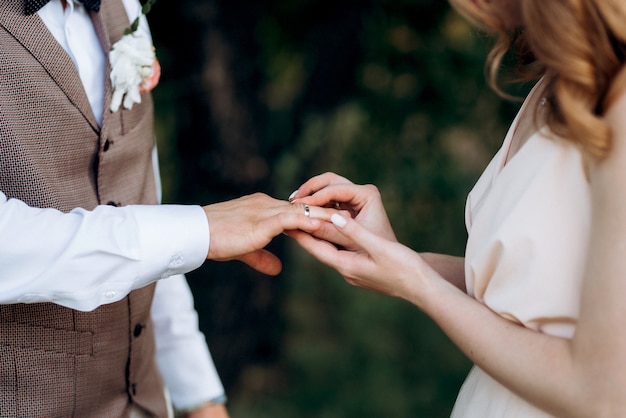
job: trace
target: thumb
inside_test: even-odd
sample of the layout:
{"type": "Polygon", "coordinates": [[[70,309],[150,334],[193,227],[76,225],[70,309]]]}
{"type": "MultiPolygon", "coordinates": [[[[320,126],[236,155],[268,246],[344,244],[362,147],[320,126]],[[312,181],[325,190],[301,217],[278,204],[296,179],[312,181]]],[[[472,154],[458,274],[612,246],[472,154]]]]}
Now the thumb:
{"type": "Polygon", "coordinates": [[[267,250],[261,249],[242,255],[238,259],[261,273],[272,276],[278,275],[282,269],[282,263],[276,256],[267,250]]]}

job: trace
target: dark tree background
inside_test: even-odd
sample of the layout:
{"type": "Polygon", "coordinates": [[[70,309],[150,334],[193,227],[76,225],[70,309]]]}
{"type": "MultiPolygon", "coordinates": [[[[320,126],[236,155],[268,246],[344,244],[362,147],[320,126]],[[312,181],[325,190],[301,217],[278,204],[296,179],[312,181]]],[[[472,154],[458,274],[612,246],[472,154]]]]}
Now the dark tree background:
{"type": "MultiPolygon", "coordinates": [[[[465,196],[498,145],[517,105],[502,102],[484,86],[483,62],[490,40],[470,27],[441,0],[256,0],[160,0],[148,15],[164,76],[155,92],[159,144],[166,202],[206,204],[258,191],[285,198],[310,176],[330,169],[359,183],[378,184],[400,240],[415,249],[462,254],[465,242],[463,211],[465,196]]],[[[284,272],[275,279],[260,275],[241,263],[209,263],[189,275],[203,329],[228,392],[232,417],[447,417],[457,391],[470,365],[446,337],[419,311],[405,303],[351,288],[335,273],[317,263],[281,235],[270,246],[284,261],[284,272]]]]}

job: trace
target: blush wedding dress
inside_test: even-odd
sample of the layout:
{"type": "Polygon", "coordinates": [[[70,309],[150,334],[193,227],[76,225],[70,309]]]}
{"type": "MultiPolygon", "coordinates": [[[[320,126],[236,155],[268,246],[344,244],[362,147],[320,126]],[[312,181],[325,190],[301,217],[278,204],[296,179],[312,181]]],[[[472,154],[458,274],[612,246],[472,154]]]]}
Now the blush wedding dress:
{"type": "MultiPolygon", "coordinates": [[[[546,127],[538,129],[510,159],[509,154],[513,136],[532,94],[536,94],[536,86],[520,110],[502,145],[468,196],[466,208],[466,221],[468,237],[465,259],[467,293],[507,320],[541,333],[568,338],[572,338],[579,313],[582,281],[590,229],[591,211],[590,186],[585,173],[583,157],[579,149],[571,143],[551,136],[546,127]]],[[[452,418],[529,418],[549,416],[511,392],[475,365],[463,384],[452,413],[452,418]]]]}

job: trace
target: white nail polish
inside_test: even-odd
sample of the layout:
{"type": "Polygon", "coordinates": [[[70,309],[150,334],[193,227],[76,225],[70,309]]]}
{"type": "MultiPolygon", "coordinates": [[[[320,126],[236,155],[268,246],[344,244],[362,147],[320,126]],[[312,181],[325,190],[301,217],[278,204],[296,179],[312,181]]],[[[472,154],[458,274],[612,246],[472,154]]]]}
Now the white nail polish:
{"type": "Polygon", "coordinates": [[[292,192],[288,199],[291,202],[295,196],[298,192],[300,190],[295,190],[297,191],[292,192]]]}
{"type": "Polygon", "coordinates": [[[337,214],[333,214],[331,217],[331,222],[336,226],[340,228],[342,228],[346,226],[347,222],[347,220],[341,216],[337,214]]]}

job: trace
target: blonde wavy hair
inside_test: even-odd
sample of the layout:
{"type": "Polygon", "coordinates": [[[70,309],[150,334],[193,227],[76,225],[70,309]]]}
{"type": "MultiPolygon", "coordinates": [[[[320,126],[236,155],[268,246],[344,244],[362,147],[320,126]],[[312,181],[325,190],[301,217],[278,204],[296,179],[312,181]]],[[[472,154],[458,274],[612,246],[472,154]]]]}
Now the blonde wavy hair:
{"type": "Polygon", "coordinates": [[[494,89],[503,95],[501,78],[503,58],[510,50],[516,54],[517,60],[512,79],[516,81],[530,81],[544,76],[548,108],[545,121],[555,134],[577,144],[592,158],[601,159],[611,151],[612,133],[601,117],[626,88],[626,0],[512,0],[520,2],[523,26],[518,28],[508,28],[490,8],[490,4],[484,0],[451,0],[452,5],[465,17],[496,35],[495,43],[487,59],[486,66],[489,82],[494,89]]]}

